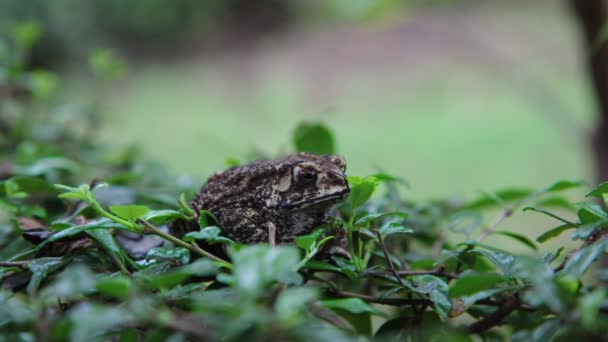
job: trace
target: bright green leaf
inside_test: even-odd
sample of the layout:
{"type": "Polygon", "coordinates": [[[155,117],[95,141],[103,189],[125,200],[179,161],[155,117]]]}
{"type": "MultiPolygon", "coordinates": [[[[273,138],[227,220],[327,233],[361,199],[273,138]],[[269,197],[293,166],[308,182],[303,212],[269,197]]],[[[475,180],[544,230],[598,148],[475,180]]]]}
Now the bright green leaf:
{"type": "Polygon", "coordinates": [[[336,152],[334,137],[330,129],[322,123],[316,122],[301,122],[296,128],[293,135],[293,141],[295,148],[298,152],[308,152],[318,154],[331,154],[336,152]]]}
{"type": "Polygon", "coordinates": [[[113,277],[108,277],[100,280],[96,283],[95,287],[98,292],[106,295],[120,299],[124,299],[129,295],[132,284],[132,282],[130,278],[122,276],[117,276],[113,277]]]}
{"type": "Polygon", "coordinates": [[[359,178],[361,177],[348,177],[348,181],[350,185],[350,191],[348,200],[350,204],[352,209],[354,210],[366,202],[372,195],[375,191],[378,185],[378,181],[373,177],[359,178]]]}
{"type": "Polygon", "coordinates": [[[316,240],[320,238],[323,232],[323,230],[321,229],[317,229],[311,233],[306,235],[299,236],[295,238],[295,244],[299,247],[306,251],[309,251],[314,244],[315,244],[316,240]]]}
{"type": "Polygon", "coordinates": [[[112,205],[108,207],[110,211],[121,218],[129,221],[134,222],[139,218],[147,214],[150,210],[148,207],[140,205],[112,205]]]}

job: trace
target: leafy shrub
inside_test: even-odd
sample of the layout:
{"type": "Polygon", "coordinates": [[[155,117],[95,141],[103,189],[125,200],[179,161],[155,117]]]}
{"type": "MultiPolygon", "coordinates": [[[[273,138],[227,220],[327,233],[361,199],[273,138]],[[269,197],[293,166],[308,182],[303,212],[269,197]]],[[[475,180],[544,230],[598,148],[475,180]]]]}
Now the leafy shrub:
{"type": "MultiPolygon", "coordinates": [[[[3,216],[0,225],[0,338],[9,341],[52,340],[180,340],[188,338],[207,340],[396,340],[473,340],[476,335],[488,340],[530,341],[600,339],[606,334],[606,292],[601,283],[607,272],[600,268],[593,277],[589,271],[606,249],[608,184],[602,184],[588,194],[603,201],[572,204],[561,192],[583,185],[577,181],[559,181],[541,190],[503,189],[460,204],[448,199],[414,203],[401,195],[405,183],[402,179],[385,173],[349,178],[351,193],[332,221],[309,235],[298,237],[294,244],[274,247],[264,244],[241,246],[222,236],[211,215],[201,215],[199,230],[178,239],[161,228],[166,223],[193,215],[186,202],[196,188],[191,185],[182,187],[158,165],[143,163],[133,150],[116,151],[102,147],[93,137],[102,107],[96,98],[84,105],[63,104],[56,94],[61,80],[46,71],[26,71],[15,57],[1,64],[0,201],[3,216]],[[534,242],[522,235],[500,229],[500,223],[522,210],[550,215],[559,225],[544,232],[534,242]],[[117,241],[119,230],[154,236],[170,241],[172,245],[153,248],[140,260],[133,259],[117,241]],[[486,244],[489,235],[501,235],[531,250],[530,257],[511,253],[507,247],[486,244]],[[540,254],[538,245],[567,232],[571,231],[575,245],[540,254]],[[229,259],[211,254],[195,242],[225,246],[229,259]],[[325,253],[332,242],[347,241],[343,253],[325,253]],[[575,213],[576,220],[563,217],[567,212],[575,213]]],[[[336,150],[332,132],[321,123],[304,123],[297,128],[293,140],[297,149],[327,153],[336,150]]],[[[101,51],[90,60],[100,83],[120,75],[121,62],[109,53],[101,51]]],[[[19,52],[11,56],[25,55],[36,35],[34,28],[20,27],[8,43],[19,52]]]]}

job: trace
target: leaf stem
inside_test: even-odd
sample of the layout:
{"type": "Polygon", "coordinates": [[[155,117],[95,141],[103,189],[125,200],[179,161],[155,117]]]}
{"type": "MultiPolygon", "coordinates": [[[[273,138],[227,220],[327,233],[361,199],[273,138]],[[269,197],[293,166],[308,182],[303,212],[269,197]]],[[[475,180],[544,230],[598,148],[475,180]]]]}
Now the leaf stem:
{"type": "Polygon", "coordinates": [[[147,221],[142,219],[138,219],[137,222],[144,226],[144,234],[151,234],[159,236],[179,246],[187,249],[194,253],[198,254],[201,256],[207,257],[217,262],[228,269],[232,269],[232,265],[228,262],[202,249],[196,244],[190,244],[174,236],[164,232],[153,225],[147,221]]]}

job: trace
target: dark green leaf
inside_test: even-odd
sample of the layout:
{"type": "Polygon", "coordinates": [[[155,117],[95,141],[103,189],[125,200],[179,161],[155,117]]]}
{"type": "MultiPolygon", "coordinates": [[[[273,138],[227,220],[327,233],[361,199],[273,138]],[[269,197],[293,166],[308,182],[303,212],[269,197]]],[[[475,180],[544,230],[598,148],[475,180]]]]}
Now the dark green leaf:
{"type": "Polygon", "coordinates": [[[44,243],[48,243],[61,240],[62,239],[73,236],[80,233],[84,231],[99,229],[105,229],[118,228],[123,227],[118,224],[107,219],[99,219],[101,220],[92,221],[88,223],[81,225],[70,226],[51,235],[44,243]]]}
{"type": "Polygon", "coordinates": [[[32,273],[32,276],[29,283],[27,287],[27,291],[30,295],[34,295],[43,279],[50,273],[60,267],[63,263],[62,258],[58,257],[46,257],[42,258],[38,258],[33,260],[28,263],[28,267],[32,273]]]}
{"type": "Polygon", "coordinates": [[[557,192],[579,187],[585,184],[584,181],[578,180],[579,181],[564,180],[560,180],[550,186],[543,191],[546,192],[557,192]]]}
{"type": "Polygon", "coordinates": [[[210,226],[209,221],[209,220],[213,221],[216,226],[219,226],[219,221],[210,211],[206,210],[201,210],[199,213],[199,227],[202,229],[207,227],[210,226]]]}
{"type": "Polygon", "coordinates": [[[567,209],[574,209],[575,207],[568,199],[561,197],[548,197],[550,198],[543,199],[537,202],[536,201],[536,206],[539,207],[549,207],[567,209]]]}
{"type": "Polygon", "coordinates": [[[536,241],[540,243],[543,243],[549,240],[559,236],[562,233],[567,230],[575,228],[576,227],[570,224],[564,224],[557,227],[551,229],[543,233],[537,237],[536,241]]]}
{"type": "Polygon", "coordinates": [[[593,203],[582,202],[577,204],[580,208],[577,213],[577,214],[581,223],[584,224],[593,223],[599,221],[608,221],[608,215],[605,211],[599,204],[593,203]]]}
{"type": "Polygon", "coordinates": [[[512,271],[513,266],[516,260],[513,255],[495,251],[491,250],[475,249],[468,253],[477,253],[482,255],[491,262],[500,268],[501,271],[506,275],[510,275],[512,271]]]}
{"type": "Polygon", "coordinates": [[[520,242],[534,250],[538,249],[534,242],[532,241],[527,237],[523,235],[517,233],[506,231],[497,231],[494,233],[502,235],[507,236],[520,242]]]}
{"type": "Polygon", "coordinates": [[[294,131],[293,140],[295,149],[300,152],[309,152],[317,154],[330,154],[335,153],[336,149],[333,135],[329,128],[323,124],[318,122],[303,122],[298,125],[294,131]]]}
{"type": "Polygon", "coordinates": [[[522,210],[524,211],[533,211],[545,214],[546,215],[554,218],[567,224],[574,226],[576,226],[576,223],[572,222],[561,217],[553,213],[546,210],[533,207],[527,207],[522,210]]]}
{"type": "Polygon", "coordinates": [[[319,302],[321,306],[331,309],[338,310],[342,310],[351,313],[368,313],[379,316],[384,316],[386,315],[361,299],[359,298],[342,298],[340,299],[332,299],[322,300],[319,302]]]}
{"type": "Polygon", "coordinates": [[[416,292],[423,294],[428,294],[429,298],[433,303],[434,308],[437,314],[443,319],[447,318],[451,309],[451,302],[449,298],[449,288],[446,282],[440,278],[432,275],[419,275],[411,278],[414,285],[411,289],[416,292]]]}
{"type": "Polygon", "coordinates": [[[491,289],[497,285],[505,281],[504,277],[498,274],[492,273],[467,273],[460,276],[451,287],[449,291],[450,297],[454,298],[459,297],[468,296],[480,292],[491,289]]]}
{"type": "Polygon", "coordinates": [[[123,249],[119,246],[114,237],[111,231],[106,229],[98,229],[94,230],[87,230],[86,233],[90,236],[99,244],[111,255],[117,260],[120,264],[121,269],[126,269],[125,262],[128,261],[128,257],[123,249]]]}
{"type": "Polygon", "coordinates": [[[585,196],[588,197],[592,197],[603,198],[603,194],[607,194],[608,192],[608,182],[604,182],[600,184],[585,196]]]}
{"type": "Polygon", "coordinates": [[[220,235],[221,231],[220,227],[212,226],[208,226],[199,231],[187,233],[183,238],[184,241],[191,242],[197,240],[202,240],[206,241],[211,244],[234,244],[234,241],[220,235]]]}

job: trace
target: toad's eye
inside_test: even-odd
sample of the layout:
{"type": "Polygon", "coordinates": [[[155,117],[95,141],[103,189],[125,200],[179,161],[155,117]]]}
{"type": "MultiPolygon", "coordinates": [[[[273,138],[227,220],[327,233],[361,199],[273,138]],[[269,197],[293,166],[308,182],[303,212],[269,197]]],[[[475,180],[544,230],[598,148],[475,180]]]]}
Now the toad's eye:
{"type": "Polygon", "coordinates": [[[297,175],[298,176],[298,180],[300,180],[304,182],[312,182],[316,180],[317,176],[317,175],[314,171],[310,170],[303,169],[299,171],[297,175]]]}

